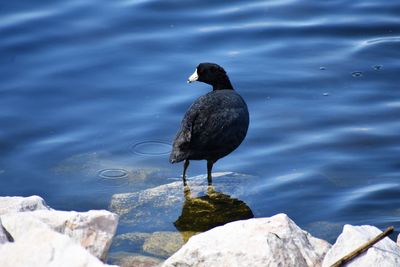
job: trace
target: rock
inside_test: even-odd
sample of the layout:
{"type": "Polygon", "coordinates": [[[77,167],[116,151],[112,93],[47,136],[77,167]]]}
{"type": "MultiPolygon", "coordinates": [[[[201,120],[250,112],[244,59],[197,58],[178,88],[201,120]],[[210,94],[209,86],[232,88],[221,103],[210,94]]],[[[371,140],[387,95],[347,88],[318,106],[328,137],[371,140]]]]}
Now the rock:
{"type": "MultiPolygon", "coordinates": [[[[331,266],[335,262],[341,258],[378,235],[382,232],[376,227],[367,225],[359,226],[345,225],[342,232],[339,236],[336,242],[328,252],[323,262],[323,267],[331,266]]],[[[358,256],[345,266],[352,267],[360,266],[364,267],[383,266],[388,267],[393,266],[400,266],[400,249],[394,241],[387,237],[386,237],[370,248],[364,253],[358,256]]]]}
{"type": "Polygon", "coordinates": [[[63,211],[49,210],[37,210],[37,211],[18,213],[9,213],[1,216],[3,224],[16,241],[22,240],[27,231],[34,231],[38,224],[33,222],[43,223],[53,230],[71,237],[74,241],[80,244],[95,256],[105,261],[118,221],[118,216],[110,212],[103,210],[94,210],[86,212],[63,211]]]}
{"type": "Polygon", "coordinates": [[[69,237],[56,232],[52,230],[45,224],[33,216],[29,216],[23,221],[13,221],[19,227],[23,227],[30,226],[21,232],[19,238],[12,243],[5,243],[0,246],[0,266],[4,267],[27,266],[53,267],[57,266],[64,267],[93,267],[110,266],[104,264],[69,237]]]}
{"type": "Polygon", "coordinates": [[[132,251],[137,250],[141,250],[145,240],[151,236],[152,235],[148,233],[134,232],[129,232],[131,233],[126,233],[115,236],[112,243],[113,250],[132,251]]]}
{"type": "Polygon", "coordinates": [[[399,247],[400,247],[400,233],[397,237],[397,238],[396,242],[399,247]]]}
{"type": "MultiPolygon", "coordinates": [[[[180,210],[175,207],[184,205],[185,199],[185,194],[183,188],[181,178],[179,181],[138,192],[117,194],[113,195],[110,206],[111,211],[117,213],[120,217],[120,223],[132,227],[141,227],[146,226],[145,231],[151,232],[163,229],[170,229],[170,222],[176,220],[180,215],[180,210]]],[[[235,197],[246,195],[246,184],[252,181],[252,176],[239,174],[230,172],[224,173],[213,173],[213,184],[218,190],[235,197]]],[[[187,178],[191,193],[193,199],[207,191],[207,178],[203,175],[187,178]]]]}
{"type": "Polygon", "coordinates": [[[174,231],[174,227],[181,233],[169,233],[174,236],[173,242],[179,242],[160,246],[170,241],[166,239],[160,240],[159,232],[152,236],[146,243],[138,246],[142,239],[132,236],[134,240],[116,238],[112,249],[116,252],[115,245],[119,246],[117,250],[126,251],[139,251],[143,249],[148,253],[162,257],[168,257],[193,235],[232,221],[253,217],[253,213],[247,204],[234,197],[246,196],[247,185],[255,181],[253,176],[228,172],[224,173],[213,173],[213,187],[208,187],[206,175],[187,178],[190,190],[184,189],[181,178],[175,182],[138,192],[118,194],[113,195],[110,206],[110,210],[120,215],[120,229],[139,229],[144,232],[174,231]],[[219,194],[214,188],[224,192],[219,194]]]}
{"type": "Polygon", "coordinates": [[[118,252],[110,255],[110,259],[113,263],[118,265],[122,267],[153,267],[160,266],[163,261],[160,259],[153,257],[130,253],[122,252],[118,252]]]}
{"type": "Polygon", "coordinates": [[[330,244],[323,240],[315,238],[300,228],[285,214],[280,214],[267,218],[259,218],[233,222],[210,230],[192,237],[180,250],[164,262],[163,267],[176,266],[291,266],[321,266],[322,261],[324,256],[330,247],[330,244]]]}
{"type": "Polygon", "coordinates": [[[14,238],[11,235],[4,227],[2,224],[1,217],[0,220],[0,244],[10,242],[14,242],[14,238]]]}
{"type": "Polygon", "coordinates": [[[4,228],[2,224],[1,219],[0,220],[0,245],[6,243],[10,242],[9,241],[9,239],[7,233],[7,232],[4,228]]]}
{"type": "Polygon", "coordinates": [[[114,156],[108,152],[102,151],[95,151],[97,152],[92,152],[77,154],[65,159],[51,169],[56,175],[72,175],[70,174],[78,175],[84,179],[92,179],[95,175],[104,178],[99,181],[109,184],[135,184],[139,181],[143,181],[151,177],[158,177],[164,175],[167,171],[161,169],[152,167],[134,166],[134,163],[130,161],[121,161],[121,159],[115,160],[114,156]],[[117,176],[113,176],[116,174],[117,172],[117,176]],[[112,176],[108,176],[109,173],[112,176]]]}
{"type": "Polygon", "coordinates": [[[32,196],[28,197],[0,197],[0,215],[6,214],[7,213],[18,212],[22,212],[38,210],[52,210],[50,209],[42,198],[38,196],[32,196]]]}
{"type": "Polygon", "coordinates": [[[72,266],[86,267],[107,266],[94,256],[106,260],[107,253],[117,226],[118,219],[117,215],[107,211],[71,212],[53,210],[47,206],[43,199],[37,196],[29,197],[0,197],[0,244],[0,266],[4,267],[13,266],[72,266]]]}
{"type": "Polygon", "coordinates": [[[159,256],[164,257],[168,257],[175,253],[180,248],[181,248],[184,243],[182,236],[178,233],[174,232],[155,232],[146,240],[143,246],[143,250],[148,253],[159,256]]]}

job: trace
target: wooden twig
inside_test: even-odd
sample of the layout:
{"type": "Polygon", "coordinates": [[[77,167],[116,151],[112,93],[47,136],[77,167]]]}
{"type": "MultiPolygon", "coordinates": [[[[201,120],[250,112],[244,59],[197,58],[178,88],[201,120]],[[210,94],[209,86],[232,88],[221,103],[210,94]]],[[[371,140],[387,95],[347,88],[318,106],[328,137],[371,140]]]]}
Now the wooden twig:
{"type": "Polygon", "coordinates": [[[367,242],[350,253],[340,259],[330,266],[331,267],[338,267],[350,261],[367,250],[376,243],[387,236],[394,231],[394,227],[390,226],[383,232],[371,240],[367,242]]]}

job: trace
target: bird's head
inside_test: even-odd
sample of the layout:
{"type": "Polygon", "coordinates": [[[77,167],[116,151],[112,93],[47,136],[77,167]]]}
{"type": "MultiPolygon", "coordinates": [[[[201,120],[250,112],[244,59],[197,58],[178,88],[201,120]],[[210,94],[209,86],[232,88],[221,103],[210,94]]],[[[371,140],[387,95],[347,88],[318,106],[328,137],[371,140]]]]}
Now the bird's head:
{"type": "Polygon", "coordinates": [[[233,89],[229,79],[225,70],[220,66],[214,63],[200,63],[197,67],[192,75],[188,79],[188,83],[191,83],[197,81],[203,82],[212,85],[214,90],[229,89],[233,89]]]}

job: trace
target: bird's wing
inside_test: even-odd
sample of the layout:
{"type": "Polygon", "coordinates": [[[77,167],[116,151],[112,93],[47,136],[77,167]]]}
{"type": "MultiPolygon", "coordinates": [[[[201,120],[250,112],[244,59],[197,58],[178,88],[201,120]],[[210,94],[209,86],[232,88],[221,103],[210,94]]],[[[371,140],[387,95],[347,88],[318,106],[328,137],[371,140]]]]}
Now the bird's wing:
{"type": "Polygon", "coordinates": [[[179,162],[187,158],[189,154],[192,138],[192,134],[194,127],[195,122],[197,117],[198,117],[201,111],[196,108],[192,107],[197,103],[195,102],[189,109],[186,113],[182,121],[180,129],[176,135],[173,145],[173,148],[170,155],[169,159],[171,163],[179,162]]]}
{"type": "Polygon", "coordinates": [[[240,97],[219,93],[212,92],[197,99],[187,111],[182,121],[180,130],[177,134],[173,145],[173,149],[170,158],[171,162],[176,162],[184,159],[189,155],[197,155],[200,157],[205,153],[215,153],[222,154],[217,151],[231,151],[230,147],[235,148],[243,139],[247,132],[248,120],[247,108],[243,107],[243,101],[240,97]]]}
{"type": "Polygon", "coordinates": [[[242,106],[243,100],[235,94],[235,98],[226,94],[208,94],[201,97],[193,103],[186,113],[181,124],[181,128],[176,137],[175,142],[181,148],[185,147],[188,145],[196,146],[201,144],[205,145],[210,142],[211,143],[229,141],[230,137],[234,135],[234,133],[230,134],[229,130],[238,131],[236,125],[248,125],[248,117],[240,115],[248,111],[242,106]],[[225,131],[228,131],[224,134],[220,134],[225,131]]]}
{"type": "MultiPolygon", "coordinates": [[[[220,106],[211,113],[205,116],[204,113],[200,113],[193,125],[192,135],[193,139],[191,143],[192,147],[196,149],[209,150],[219,149],[221,147],[229,147],[231,143],[237,143],[233,141],[237,138],[241,138],[241,129],[240,125],[248,123],[238,115],[238,109],[230,107],[224,107],[220,106]]],[[[243,130],[247,131],[247,126],[243,130]]]]}

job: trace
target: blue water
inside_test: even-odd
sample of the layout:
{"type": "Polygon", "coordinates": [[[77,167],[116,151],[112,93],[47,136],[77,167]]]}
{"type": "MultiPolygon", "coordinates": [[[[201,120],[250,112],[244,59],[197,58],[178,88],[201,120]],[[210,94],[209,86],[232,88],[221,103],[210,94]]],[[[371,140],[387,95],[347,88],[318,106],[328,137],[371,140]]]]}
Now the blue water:
{"type": "MultiPolygon", "coordinates": [[[[206,61],[219,63],[226,69],[234,86],[247,102],[251,117],[250,127],[246,140],[236,151],[216,164],[214,171],[233,171],[259,177],[248,190],[249,205],[256,217],[267,216],[284,211],[301,226],[331,241],[344,223],[375,225],[382,228],[392,224],[400,230],[400,59],[400,1],[234,1],[155,1],[148,0],[76,1],[15,1],[2,4],[0,10],[0,195],[42,195],[52,208],[81,210],[107,208],[113,193],[137,191],[168,183],[167,177],[180,177],[182,166],[168,164],[168,151],[183,114],[194,99],[211,89],[202,83],[186,84],[186,80],[198,63],[206,61]],[[316,225],[329,226],[331,230],[318,232],[316,225]]],[[[205,173],[205,162],[192,162],[189,171],[190,176],[205,173]]]]}

